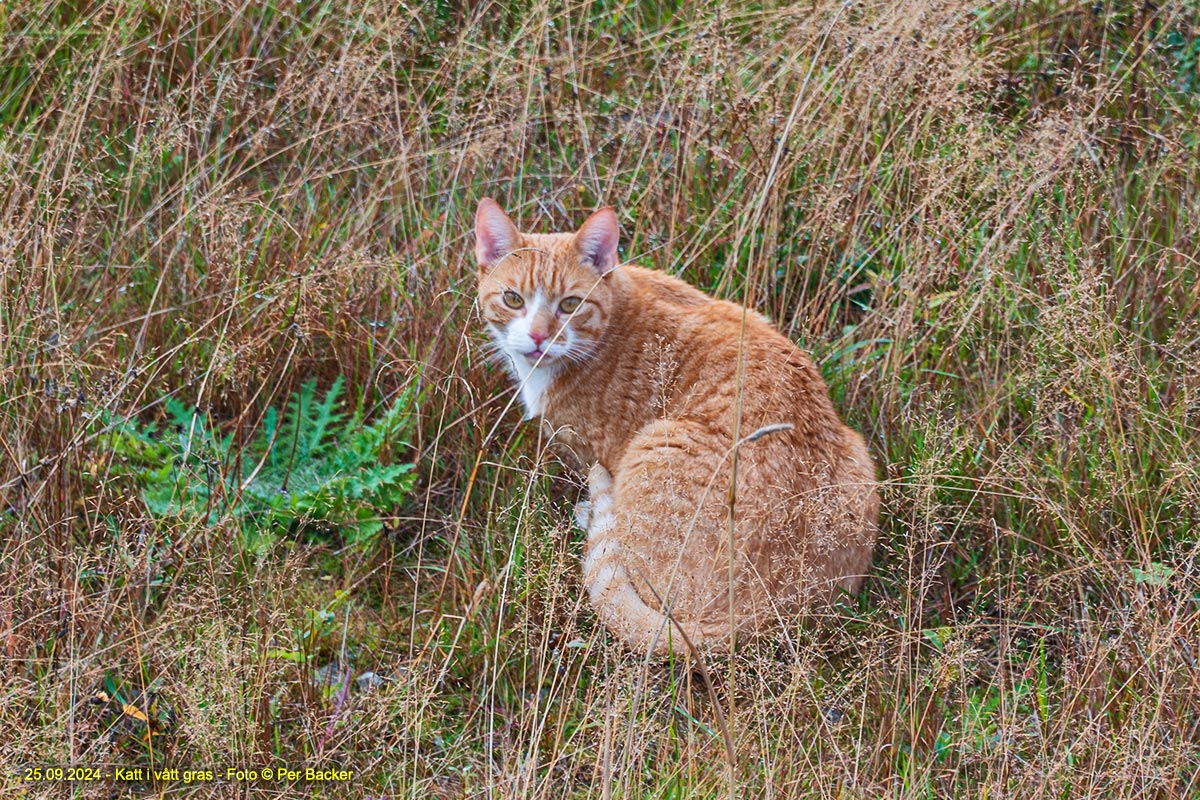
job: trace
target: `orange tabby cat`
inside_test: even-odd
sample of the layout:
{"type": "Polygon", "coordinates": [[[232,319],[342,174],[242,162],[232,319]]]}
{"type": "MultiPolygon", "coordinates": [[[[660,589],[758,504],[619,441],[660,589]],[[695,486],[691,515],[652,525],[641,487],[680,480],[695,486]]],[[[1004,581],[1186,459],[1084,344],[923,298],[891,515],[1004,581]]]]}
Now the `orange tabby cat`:
{"type": "Polygon", "coordinates": [[[479,307],[497,347],[507,358],[529,417],[540,416],[593,462],[589,475],[590,502],[580,504],[576,516],[587,531],[583,576],[592,604],[605,625],[632,648],[657,655],[687,651],[679,630],[695,645],[712,650],[729,649],[733,638],[790,618],[812,602],[831,599],[839,587],[856,592],[870,564],[878,512],[874,465],[861,437],[841,422],[812,361],[757,313],[709,297],[671,275],[618,263],[618,221],[612,209],[597,210],[576,233],[521,234],[495,200],[483,199],[476,214],[479,307]]]}

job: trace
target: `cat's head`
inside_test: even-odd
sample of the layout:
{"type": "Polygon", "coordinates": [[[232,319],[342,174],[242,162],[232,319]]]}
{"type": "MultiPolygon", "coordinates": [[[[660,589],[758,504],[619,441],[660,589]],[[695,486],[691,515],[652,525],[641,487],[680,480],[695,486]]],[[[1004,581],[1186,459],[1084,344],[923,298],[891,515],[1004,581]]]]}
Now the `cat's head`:
{"type": "Polygon", "coordinates": [[[619,230],[616,215],[609,207],[597,211],[574,233],[522,234],[496,202],[487,197],[480,202],[476,216],[476,256],[479,267],[478,296],[480,309],[497,346],[515,363],[541,366],[585,362],[594,352],[611,318],[614,291],[611,281],[603,278],[618,265],[619,230]]]}

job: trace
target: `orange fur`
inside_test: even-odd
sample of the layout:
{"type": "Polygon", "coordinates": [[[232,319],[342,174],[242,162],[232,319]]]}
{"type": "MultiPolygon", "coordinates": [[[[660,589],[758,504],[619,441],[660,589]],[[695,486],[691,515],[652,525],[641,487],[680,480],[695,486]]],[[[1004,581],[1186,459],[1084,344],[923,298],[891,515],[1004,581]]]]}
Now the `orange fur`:
{"type": "Polygon", "coordinates": [[[593,465],[589,474],[590,506],[579,509],[580,522],[588,529],[583,576],[593,605],[604,624],[631,647],[658,656],[683,651],[677,624],[698,647],[727,650],[735,636],[756,632],[844,589],[856,592],[870,564],[878,513],[874,465],[861,437],[841,422],[812,361],[757,313],[707,296],[673,276],[617,262],[617,220],[610,208],[597,211],[576,234],[521,234],[493,200],[483,200],[476,217],[479,307],[498,347],[511,365],[529,416],[540,416],[593,465]],[[730,628],[730,491],[736,430],[739,437],[733,522],[733,632],[730,628]],[[583,300],[573,313],[565,313],[559,303],[570,296],[583,300]],[[506,306],[505,292],[520,295],[521,308],[506,306]],[[749,442],[751,433],[775,425],[749,442]]]}

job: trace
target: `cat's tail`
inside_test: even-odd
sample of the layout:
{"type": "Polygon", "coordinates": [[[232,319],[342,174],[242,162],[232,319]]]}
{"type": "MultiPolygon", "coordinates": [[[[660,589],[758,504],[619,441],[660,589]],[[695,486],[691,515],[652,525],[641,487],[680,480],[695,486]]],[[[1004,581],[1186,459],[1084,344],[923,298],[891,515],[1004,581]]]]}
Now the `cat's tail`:
{"type": "Polygon", "coordinates": [[[684,655],[693,649],[699,650],[710,644],[719,644],[728,634],[728,625],[681,622],[669,614],[651,607],[641,597],[627,571],[622,550],[618,542],[611,538],[589,541],[590,549],[583,563],[583,575],[592,605],[605,626],[636,652],[649,654],[655,658],[665,658],[672,652],[684,655]]]}
{"type": "Polygon", "coordinates": [[[583,563],[583,577],[592,605],[607,628],[635,651],[649,654],[655,658],[665,658],[672,652],[681,655],[702,647],[728,645],[728,625],[682,621],[673,617],[664,602],[668,598],[658,593],[670,590],[667,586],[655,587],[653,583],[659,576],[640,576],[656,597],[660,611],[648,605],[636,588],[626,566],[626,555],[613,533],[616,526],[614,510],[614,481],[609,471],[599,464],[594,464],[588,475],[590,501],[582,503],[576,510],[577,523],[588,533],[587,553],[583,563]]]}

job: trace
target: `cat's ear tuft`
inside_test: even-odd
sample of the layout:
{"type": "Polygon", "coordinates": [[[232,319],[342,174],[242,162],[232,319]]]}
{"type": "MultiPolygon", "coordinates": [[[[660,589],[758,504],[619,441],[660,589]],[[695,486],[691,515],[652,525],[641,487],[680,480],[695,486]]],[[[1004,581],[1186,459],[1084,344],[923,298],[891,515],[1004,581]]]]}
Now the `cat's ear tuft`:
{"type": "Polygon", "coordinates": [[[603,275],[615,268],[618,264],[619,224],[615,213],[610,207],[605,207],[592,214],[575,235],[575,246],[582,261],[593,268],[599,275],[603,275]]]}
{"type": "Polygon", "coordinates": [[[479,203],[475,219],[476,246],[475,251],[478,264],[481,269],[489,268],[518,247],[520,234],[515,225],[496,201],[485,197],[479,203]]]}

